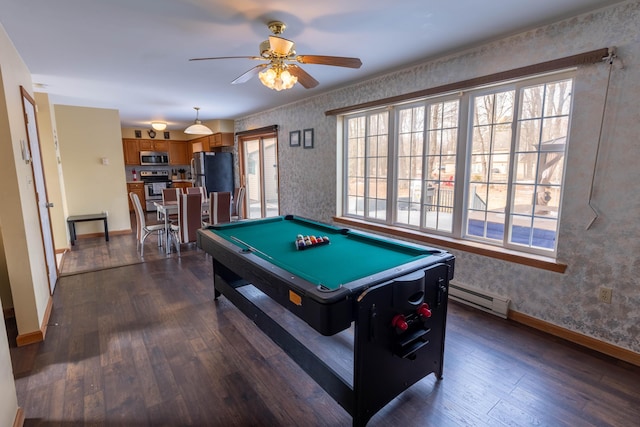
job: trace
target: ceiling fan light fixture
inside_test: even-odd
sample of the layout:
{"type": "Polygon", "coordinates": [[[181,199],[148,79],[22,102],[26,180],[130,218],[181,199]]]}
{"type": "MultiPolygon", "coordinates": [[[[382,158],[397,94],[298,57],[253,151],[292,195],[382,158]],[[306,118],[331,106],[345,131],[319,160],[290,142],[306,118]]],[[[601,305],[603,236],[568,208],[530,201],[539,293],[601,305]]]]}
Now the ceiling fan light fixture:
{"type": "Polygon", "coordinates": [[[162,122],[152,122],[151,125],[152,128],[157,131],[162,131],[166,129],[167,125],[166,123],[162,122]]]}
{"type": "Polygon", "coordinates": [[[202,123],[199,119],[199,107],[193,107],[196,111],[196,118],[193,124],[188,127],[183,132],[187,134],[204,135],[209,135],[213,134],[213,131],[202,123]]]}
{"type": "Polygon", "coordinates": [[[297,77],[291,74],[288,70],[279,68],[269,67],[269,68],[259,73],[258,77],[263,85],[271,89],[278,91],[289,89],[293,87],[298,81],[297,77]]]}

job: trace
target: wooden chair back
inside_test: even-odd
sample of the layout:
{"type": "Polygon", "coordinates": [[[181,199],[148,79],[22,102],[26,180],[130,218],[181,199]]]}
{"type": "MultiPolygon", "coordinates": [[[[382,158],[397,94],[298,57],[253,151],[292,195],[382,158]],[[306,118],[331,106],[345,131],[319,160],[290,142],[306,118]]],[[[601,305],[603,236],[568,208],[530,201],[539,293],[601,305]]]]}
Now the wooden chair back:
{"type": "Polygon", "coordinates": [[[202,227],[202,222],[201,218],[202,206],[201,196],[198,192],[197,194],[181,194],[179,201],[178,217],[179,219],[179,237],[180,243],[186,243],[195,242],[197,238],[197,230],[202,227]]]}
{"type": "Polygon", "coordinates": [[[246,216],[244,214],[245,194],[246,190],[244,186],[240,187],[235,187],[234,193],[231,216],[232,220],[237,220],[242,219],[246,216]]]}
{"type": "Polygon", "coordinates": [[[163,203],[170,202],[177,202],[179,197],[182,193],[180,188],[166,188],[162,190],[163,203]]]}
{"type": "Polygon", "coordinates": [[[212,224],[226,223],[231,221],[231,192],[211,192],[209,200],[209,223],[212,224]]]}

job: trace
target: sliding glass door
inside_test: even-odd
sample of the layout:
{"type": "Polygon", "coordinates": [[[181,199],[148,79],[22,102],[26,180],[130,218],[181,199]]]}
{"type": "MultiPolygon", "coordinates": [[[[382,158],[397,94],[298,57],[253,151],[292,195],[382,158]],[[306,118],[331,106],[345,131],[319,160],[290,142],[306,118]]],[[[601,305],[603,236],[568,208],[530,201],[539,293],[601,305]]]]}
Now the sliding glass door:
{"type": "Polygon", "coordinates": [[[275,216],[279,215],[278,161],[277,152],[277,133],[260,136],[248,136],[240,139],[241,173],[246,190],[247,218],[251,219],[275,216]]]}

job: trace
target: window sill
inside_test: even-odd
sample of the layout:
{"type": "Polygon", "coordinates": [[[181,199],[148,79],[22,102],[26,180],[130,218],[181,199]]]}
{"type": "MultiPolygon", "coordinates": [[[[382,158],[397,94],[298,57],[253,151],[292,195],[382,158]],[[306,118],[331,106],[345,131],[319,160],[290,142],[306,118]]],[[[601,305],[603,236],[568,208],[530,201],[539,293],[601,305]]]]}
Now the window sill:
{"type": "Polygon", "coordinates": [[[470,241],[464,241],[456,239],[439,236],[428,235],[413,230],[381,224],[372,223],[353,218],[341,217],[333,217],[334,223],[361,229],[369,232],[373,232],[385,234],[400,238],[409,239],[420,243],[462,251],[533,267],[559,273],[565,273],[567,265],[558,262],[552,258],[523,253],[470,241]]]}

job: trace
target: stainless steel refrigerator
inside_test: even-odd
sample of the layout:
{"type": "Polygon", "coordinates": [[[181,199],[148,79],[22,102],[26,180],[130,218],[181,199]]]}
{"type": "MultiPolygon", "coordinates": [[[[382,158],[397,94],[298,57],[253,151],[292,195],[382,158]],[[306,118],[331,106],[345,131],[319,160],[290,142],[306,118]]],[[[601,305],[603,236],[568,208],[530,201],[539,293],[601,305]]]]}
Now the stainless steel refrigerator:
{"type": "Polygon", "coordinates": [[[193,154],[192,164],[194,183],[195,186],[204,186],[207,190],[207,194],[214,192],[230,192],[233,196],[234,188],[234,172],[233,157],[232,153],[222,152],[198,152],[193,154]]]}

